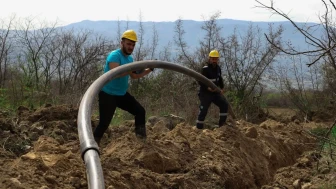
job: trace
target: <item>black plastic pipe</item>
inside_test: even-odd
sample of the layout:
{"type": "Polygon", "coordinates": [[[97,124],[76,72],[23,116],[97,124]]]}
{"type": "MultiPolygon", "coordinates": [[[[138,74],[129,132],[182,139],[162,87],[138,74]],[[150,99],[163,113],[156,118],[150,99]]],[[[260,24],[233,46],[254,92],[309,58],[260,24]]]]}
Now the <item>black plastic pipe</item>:
{"type": "Polygon", "coordinates": [[[85,93],[81,101],[80,105],[77,119],[79,139],[80,141],[81,156],[85,163],[88,181],[88,185],[89,189],[105,189],[103,173],[100,160],[99,153],[99,148],[97,144],[94,139],[92,130],[91,121],[91,117],[93,101],[103,86],[121,74],[135,70],[139,70],[147,68],[161,68],[171,70],[182,73],[194,78],[199,81],[214,89],[220,90],[214,83],[201,74],[195,71],[177,64],[169,62],[153,60],[149,60],[145,61],[139,61],[117,67],[109,71],[102,75],[96,80],[92,83],[85,93]]]}

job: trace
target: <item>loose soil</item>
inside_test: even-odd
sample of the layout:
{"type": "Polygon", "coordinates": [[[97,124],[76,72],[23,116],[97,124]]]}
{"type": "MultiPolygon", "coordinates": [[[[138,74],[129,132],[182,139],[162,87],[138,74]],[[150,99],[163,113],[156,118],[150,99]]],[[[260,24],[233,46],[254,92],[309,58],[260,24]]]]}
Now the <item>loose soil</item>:
{"type": "MultiPolygon", "coordinates": [[[[328,154],[320,153],[317,138],[308,132],[313,129],[330,127],[332,122],[328,120],[304,123],[288,111],[273,109],[273,115],[262,123],[254,124],[240,120],[236,127],[226,127],[216,128],[211,126],[203,130],[198,130],[192,125],[185,123],[183,118],[172,115],[148,118],[147,127],[148,138],[145,142],[135,137],[133,120],[125,120],[122,124],[110,127],[102,140],[100,151],[106,189],[196,189],[247,189],[262,188],[266,189],[285,188],[334,188],[336,172],[332,161],[328,160],[328,154]]],[[[81,189],[88,188],[85,164],[81,158],[77,127],[77,118],[78,108],[70,105],[61,105],[57,106],[48,105],[34,111],[24,107],[19,107],[14,117],[3,111],[0,114],[0,140],[1,144],[0,153],[0,188],[21,189],[81,189]]],[[[97,126],[97,118],[92,117],[92,127],[97,126]]]]}

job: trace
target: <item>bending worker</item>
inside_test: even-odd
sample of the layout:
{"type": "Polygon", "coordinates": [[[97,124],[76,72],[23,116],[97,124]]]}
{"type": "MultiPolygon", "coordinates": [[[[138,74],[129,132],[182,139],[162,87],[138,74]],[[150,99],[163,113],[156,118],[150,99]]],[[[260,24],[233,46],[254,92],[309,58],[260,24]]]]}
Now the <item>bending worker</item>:
{"type": "MultiPolygon", "coordinates": [[[[137,137],[142,138],[146,138],[146,134],[145,119],[146,114],[145,110],[141,104],[127,91],[129,86],[128,81],[130,76],[133,79],[137,79],[142,77],[153,71],[153,68],[148,68],[140,72],[131,72],[125,73],[112,80],[105,85],[99,93],[98,97],[99,105],[99,123],[94,132],[94,137],[98,145],[104,133],[107,129],[112,119],[114,114],[117,107],[130,113],[135,116],[135,133],[137,137]]],[[[136,33],[132,30],[127,30],[122,35],[120,44],[120,48],[111,52],[107,57],[104,69],[104,73],[105,73],[112,69],[122,65],[132,63],[133,61],[132,53],[134,49],[135,45],[137,41],[137,37],[136,33]]]]}
{"type": "Polygon", "coordinates": [[[208,112],[208,110],[212,102],[221,109],[220,110],[218,127],[220,127],[226,124],[227,117],[228,113],[228,103],[223,95],[224,91],[223,89],[224,87],[223,79],[221,75],[221,69],[218,64],[219,60],[219,52],[216,50],[212,50],[209,54],[209,59],[207,65],[202,68],[202,74],[210,80],[217,86],[222,90],[217,92],[217,89],[213,89],[200,82],[200,89],[198,94],[200,102],[198,119],[195,126],[199,129],[203,129],[204,125],[204,121],[208,112]]]}

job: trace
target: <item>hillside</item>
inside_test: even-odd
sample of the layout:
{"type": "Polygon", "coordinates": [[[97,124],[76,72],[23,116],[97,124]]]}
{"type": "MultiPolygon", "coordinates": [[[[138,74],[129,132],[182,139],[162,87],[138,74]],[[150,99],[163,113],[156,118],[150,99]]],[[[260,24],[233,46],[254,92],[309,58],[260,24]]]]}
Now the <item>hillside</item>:
{"type": "MultiPolygon", "coordinates": [[[[270,24],[271,24],[275,27],[282,25],[284,29],[283,38],[286,41],[290,41],[294,46],[298,46],[302,49],[306,48],[305,38],[295,29],[289,21],[277,22],[253,22],[240,20],[224,19],[218,19],[217,22],[218,26],[222,27],[221,33],[223,37],[233,34],[235,27],[240,34],[244,35],[250,24],[254,26],[258,26],[263,32],[267,32],[270,24]]],[[[91,30],[108,38],[117,39],[118,33],[118,25],[119,23],[121,32],[127,28],[138,31],[139,29],[140,22],[136,21],[95,21],[85,20],[80,22],[71,24],[61,28],[69,29],[72,28],[76,30],[85,29],[91,30]]],[[[170,42],[173,43],[174,41],[175,22],[142,22],[144,30],[144,41],[146,42],[152,39],[154,25],[156,29],[159,37],[158,45],[159,51],[170,42]]],[[[191,48],[196,47],[201,39],[204,37],[205,32],[201,28],[204,23],[203,21],[183,20],[183,29],[185,32],[184,36],[186,44],[191,48]]],[[[314,27],[314,35],[318,36],[322,36],[323,29],[314,27]]],[[[296,23],[301,27],[305,26],[307,27],[316,26],[316,23],[296,23]]]]}

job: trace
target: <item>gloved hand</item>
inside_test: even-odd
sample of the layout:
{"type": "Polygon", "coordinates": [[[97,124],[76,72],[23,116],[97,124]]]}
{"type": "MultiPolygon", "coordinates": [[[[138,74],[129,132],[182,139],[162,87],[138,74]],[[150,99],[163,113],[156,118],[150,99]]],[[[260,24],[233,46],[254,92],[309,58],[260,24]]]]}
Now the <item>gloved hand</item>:
{"type": "Polygon", "coordinates": [[[152,71],[154,71],[154,68],[148,68],[152,71]]]}
{"type": "Polygon", "coordinates": [[[142,69],[144,70],[139,70],[133,71],[133,73],[138,74],[140,74],[144,72],[146,70],[142,69]]]}
{"type": "Polygon", "coordinates": [[[213,89],[210,87],[208,87],[208,90],[211,92],[216,92],[217,90],[218,89],[213,89]]]}

